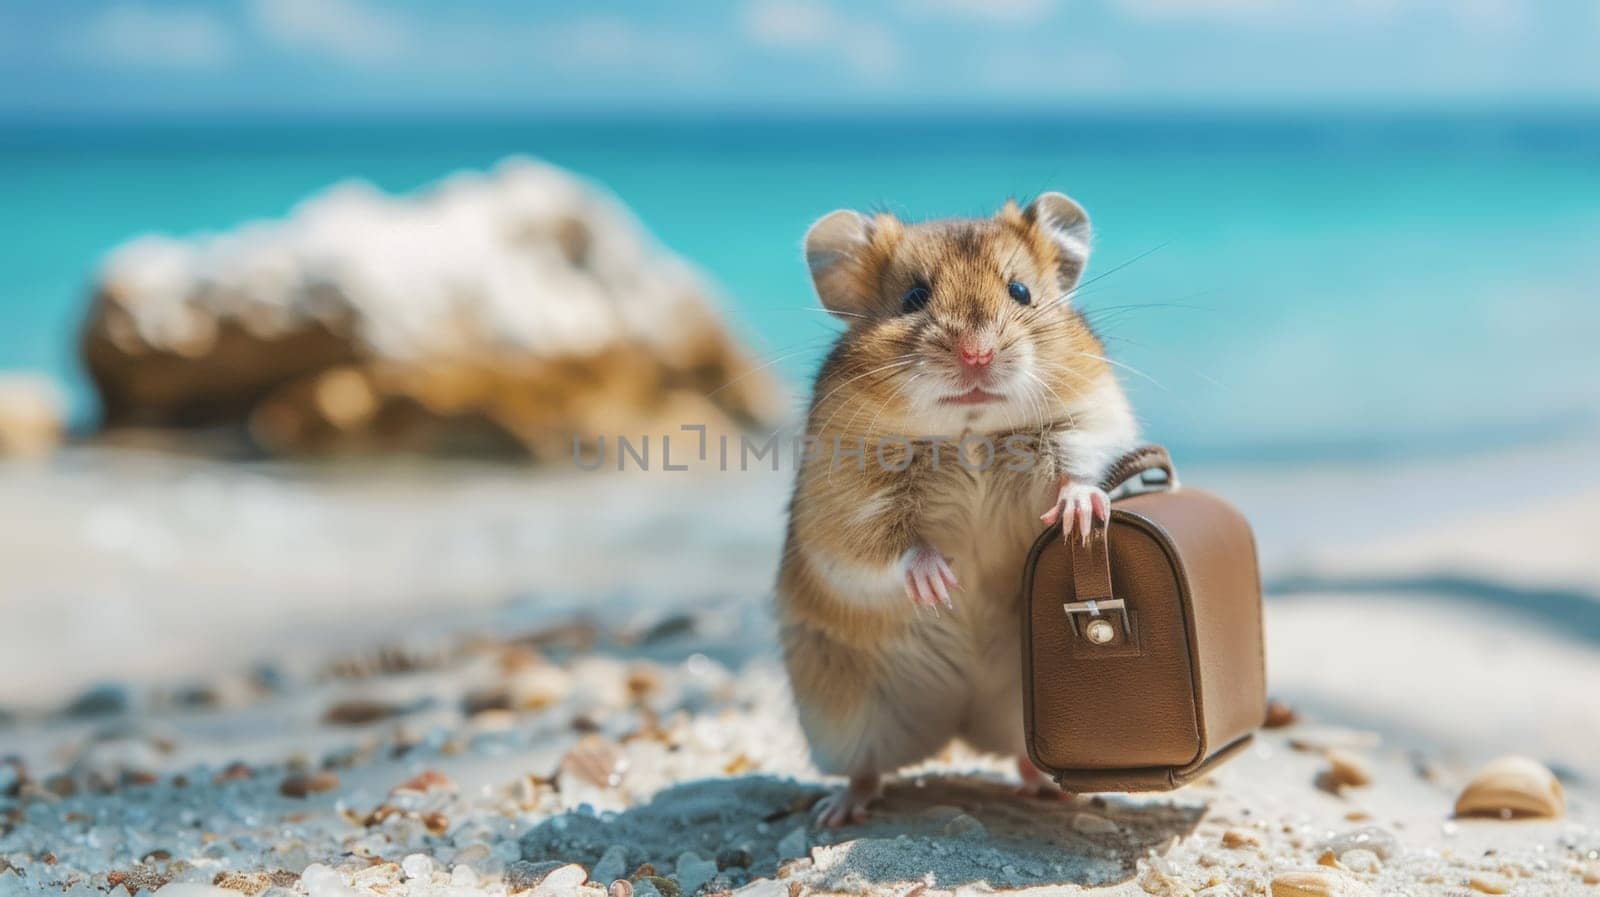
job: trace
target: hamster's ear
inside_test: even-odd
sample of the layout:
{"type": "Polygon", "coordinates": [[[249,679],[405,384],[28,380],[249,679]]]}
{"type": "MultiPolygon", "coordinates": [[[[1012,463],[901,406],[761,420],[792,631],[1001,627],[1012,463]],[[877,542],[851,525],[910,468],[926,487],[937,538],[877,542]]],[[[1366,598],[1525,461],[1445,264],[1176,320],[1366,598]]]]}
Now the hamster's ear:
{"type": "Polygon", "coordinates": [[[1088,215],[1078,203],[1061,193],[1047,192],[1037,197],[1023,213],[1024,220],[1053,245],[1056,251],[1058,276],[1062,289],[1069,291],[1076,286],[1087,264],[1090,249],[1091,229],[1088,215]]]}
{"type": "Polygon", "coordinates": [[[881,255],[879,244],[894,220],[888,216],[869,217],[850,210],[838,210],[823,217],[811,226],[804,239],[804,252],[818,296],[825,308],[848,323],[863,316],[878,299],[876,285],[878,266],[874,260],[881,255]]]}

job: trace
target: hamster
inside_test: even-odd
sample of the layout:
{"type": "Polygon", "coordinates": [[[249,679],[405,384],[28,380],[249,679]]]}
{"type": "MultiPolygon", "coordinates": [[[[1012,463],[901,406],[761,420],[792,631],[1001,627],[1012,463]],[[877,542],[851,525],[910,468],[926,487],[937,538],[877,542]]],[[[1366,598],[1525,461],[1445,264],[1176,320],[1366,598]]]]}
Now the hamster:
{"type": "Polygon", "coordinates": [[[817,820],[831,828],[864,820],[884,775],[931,757],[957,737],[982,751],[1015,757],[1025,791],[1048,792],[1054,787],[1027,759],[1023,737],[1018,591],[1026,553],[1044,527],[1060,524],[1064,538],[1087,538],[1094,519],[1109,519],[1109,497],[1096,486],[1113,461],[1138,443],[1137,422],[1097,337],[1070,301],[1088,260],[1091,231],[1087,213],[1067,195],[1046,192],[1024,208],[1010,201],[992,218],[905,223],[890,215],[838,210],[817,221],[804,237],[805,256],[822,306],[849,325],[820,368],[808,417],[807,451],[799,464],[776,591],[779,634],[798,716],[817,768],[850,782],[818,805],[817,820]]]}

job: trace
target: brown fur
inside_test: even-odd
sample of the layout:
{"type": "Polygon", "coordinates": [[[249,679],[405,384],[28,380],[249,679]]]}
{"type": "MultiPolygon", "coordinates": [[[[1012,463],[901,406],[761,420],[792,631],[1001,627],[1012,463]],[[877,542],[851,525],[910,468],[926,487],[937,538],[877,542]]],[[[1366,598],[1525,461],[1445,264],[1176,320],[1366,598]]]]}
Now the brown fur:
{"type": "MultiPolygon", "coordinates": [[[[1083,475],[1090,468],[1063,453],[1058,433],[1093,426],[1093,398],[1109,386],[1120,403],[1103,346],[1067,300],[1085,262],[1052,231],[1042,209],[1007,203],[993,219],[949,220],[907,225],[891,217],[837,213],[820,221],[808,238],[808,255],[822,302],[850,325],[821,367],[807,424],[816,446],[799,471],[777,592],[786,659],[801,716],[820,766],[833,772],[874,773],[917,759],[925,746],[964,732],[960,719],[984,713],[959,667],[1003,652],[1014,589],[1006,573],[1042,525],[1034,521],[1064,474],[1083,475]],[[890,577],[907,549],[930,540],[955,563],[963,588],[956,608],[935,624],[908,600],[843,593],[854,571],[890,577]],[[851,748],[851,734],[903,702],[896,689],[907,682],[953,691],[949,719],[934,718],[904,749],[851,748]],[[952,362],[961,340],[980,340],[995,350],[994,377],[1007,377],[1009,401],[988,409],[947,408],[937,397],[960,392],[952,362]],[[964,433],[981,433],[996,441],[1013,434],[1038,454],[1039,463],[1027,471],[968,471],[955,462],[956,442],[964,433]],[[906,445],[883,437],[944,435],[938,469],[925,442],[906,459],[906,445]],[[918,285],[932,294],[924,310],[907,313],[901,297],[918,285]],[[1032,293],[1032,304],[1022,306],[1007,293],[1011,281],[1023,282],[1032,293]],[[867,453],[862,462],[834,450],[835,438],[847,452],[864,439],[867,453]],[[841,759],[865,751],[865,760],[841,759]]],[[[938,718],[946,709],[932,704],[917,713],[938,718]]]]}

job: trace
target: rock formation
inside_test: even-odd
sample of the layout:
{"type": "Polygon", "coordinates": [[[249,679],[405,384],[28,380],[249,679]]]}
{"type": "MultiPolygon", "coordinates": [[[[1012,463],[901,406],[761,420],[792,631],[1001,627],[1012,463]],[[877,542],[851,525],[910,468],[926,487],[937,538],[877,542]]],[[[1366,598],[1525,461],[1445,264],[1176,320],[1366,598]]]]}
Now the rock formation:
{"type": "Polygon", "coordinates": [[[102,266],[82,344],[83,357],[103,404],[103,428],[240,429],[266,452],[288,455],[393,451],[569,457],[574,436],[675,430],[681,422],[727,430],[773,422],[784,410],[778,386],[724,327],[700,277],[684,262],[661,249],[617,202],[562,170],[520,158],[502,162],[490,174],[457,174],[413,196],[389,197],[364,184],[342,184],[304,202],[283,221],[249,224],[223,234],[182,240],[145,236],[116,249],[102,266]]]}

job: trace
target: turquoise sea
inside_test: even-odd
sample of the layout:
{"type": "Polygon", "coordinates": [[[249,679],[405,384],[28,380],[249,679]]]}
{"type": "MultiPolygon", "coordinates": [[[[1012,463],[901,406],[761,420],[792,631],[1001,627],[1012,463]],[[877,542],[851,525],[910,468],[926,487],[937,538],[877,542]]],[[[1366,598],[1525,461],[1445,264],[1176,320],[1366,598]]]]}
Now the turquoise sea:
{"type": "Polygon", "coordinates": [[[1542,112],[1521,114],[1136,114],[1068,117],[899,115],[879,120],[718,118],[582,121],[0,126],[0,369],[43,368],[70,383],[79,421],[93,420],[93,406],[74,361],[74,340],[90,272],[106,249],[143,232],[187,234],[283,214],[298,200],[340,179],[364,178],[391,192],[415,189],[459,168],[482,168],[509,154],[530,154],[569,167],[615,191],[667,245],[697,262],[722,286],[733,319],[800,389],[832,335],[829,319],[817,311],[799,255],[799,239],[810,220],[839,206],[887,208],[915,218],[988,213],[1005,198],[1056,188],[1079,198],[1095,218],[1099,243],[1081,305],[1095,312],[1126,380],[1151,434],[1197,456],[1220,459],[1367,457],[1542,440],[1600,422],[1600,115],[1542,112]]]}

